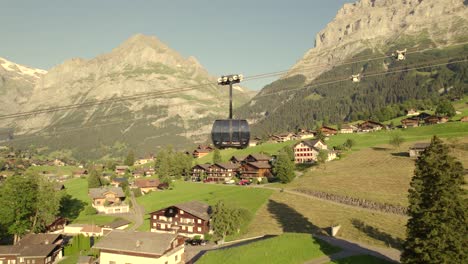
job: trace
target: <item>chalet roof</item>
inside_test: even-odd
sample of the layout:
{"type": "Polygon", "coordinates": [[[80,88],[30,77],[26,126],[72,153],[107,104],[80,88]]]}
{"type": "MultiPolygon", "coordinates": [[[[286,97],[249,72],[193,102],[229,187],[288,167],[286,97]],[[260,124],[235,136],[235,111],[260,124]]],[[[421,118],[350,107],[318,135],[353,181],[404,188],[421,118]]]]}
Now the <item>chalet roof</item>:
{"type": "Polygon", "coordinates": [[[210,152],[214,149],[213,148],[209,146],[200,145],[193,151],[196,152],[203,152],[205,153],[210,152]]]}
{"type": "Polygon", "coordinates": [[[245,155],[236,155],[232,156],[230,160],[234,160],[241,161],[245,160],[247,156],[245,155]]]}
{"type": "Polygon", "coordinates": [[[13,245],[10,245],[6,246],[0,246],[0,256],[5,255],[19,255],[19,250],[18,246],[13,245]]]}
{"type": "Polygon", "coordinates": [[[99,226],[95,225],[85,225],[80,231],[80,232],[93,233],[100,233],[102,230],[103,229],[99,226]]]}
{"type": "Polygon", "coordinates": [[[294,145],[295,146],[301,143],[302,143],[312,148],[316,149],[315,145],[319,142],[320,142],[324,145],[327,145],[324,142],[319,139],[314,139],[312,140],[304,140],[294,145]]]}
{"type": "Polygon", "coordinates": [[[420,113],[417,117],[421,119],[423,119],[432,115],[425,112],[421,112],[423,113],[420,113]]]}
{"type": "Polygon", "coordinates": [[[324,129],[328,130],[337,131],[336,129],[326,126],[323,126],[319,129],[324,129]]]}
{"type": "Polygon", "coordinates": [[[121,183],[128,182],[127,178],[121,177],[117,178],[115,178],[111,181],[121,183]]]}
{"type": "Polygon", "coordinates": [[[353,129],[353,127],[352,126],[348,124],[345,124],[341,126],[341,129],[353,129]]]}
{"type": "Polygon", "coordinates": [[[197,201],[191,201],[187,202],[174,205],[174,207],[176,207],[193,215],[207,221],[210,219],[210,214],[211,208],[208,204],[197,201]]]}
{"type": "Polygon", "coordinates": [[[102,187],[100,188],[90,188],[88,192],[90,197],[94,199],[99,198],[105,198],[105,196],[104,194],[108,192],[112,192],[116,194],[119,197],[125,197],[125,195],[121,187],[102,187]]]}
{"type": "Polygon", "coordinates": [[[29,257],[46,257],[58,247],[58,245],[53,244],[49,244],[47,245],[29,245],[20,247],[20,256],[29,257]]]}
{"type": "Polygon", "coordinates": [[[268,161],[272,158],[270,156],[263,154],[258,153],[254,154],[251,154],[246,157],[247,160],[250,157],[254,159],[256,161],[268,161]]]}
{"type": "Polygon", "coordinates": [[[131,222],[125,219],[117,219],[115,220],[109,224],[108,224],[103,227],[106,227],[114,229],[130,224],[131,222]]]}
{"type": "Polygon", "coordinates": [[[149,188],[158,187],[160,185],[160,181],[157,179],[136,179],[135,181],[135,185],[140,188],[149,188]]]}
{"type": "Polygon", "coordinates": [[[120,165],[118,166],[116,166],[116,170],[125,170],[129,168],[128,166],[120,165]]]}
{"type": "Polygon", "coordinates": [[[177,234],[172,234],[148,232],[131,232],[119,230],[113,230],[108,234],[97,242],[92,248],[121,251],[123,252],[140,253],[161,256],[170,248],[172,242],[177,238],[177,234]]]}
{"type": "Polygon", "coordinates": [[[237,169],[241,166],[239,164],[227,163],[216,163],[212,166],[216,166],[226,169],[237,169]]]}
{"type": "Polygon", "coordinates": [[[258,162],[250,162],[246,164],[249,165],[259,169],[271,169],[272,167],[269,163],[265,162],[260,162],[256,161],[258,162]]]}
{"type": "Polygon", "coordinates": [[[39,234],[28,234],[19,241],[19,245],[41,245],[52,244],[58,240],[62,238],[60,234],[49,234],[41,233],[39,234]]]}
{"type": "Polygon", "coordinates": [[[417,149],[422,150],[420,149],[425,149],[430,146],[430,143],[417,143],[413,145],[410,149],[415,149],[413,150],[417,149]]]}
{"type": "Polygon", "coordinates": [[[199,164],[195,165],[192,169],[196,168],[197,167],[198,167],[204,170],[208,170],[211,165],[212,164],[199,164]]]}

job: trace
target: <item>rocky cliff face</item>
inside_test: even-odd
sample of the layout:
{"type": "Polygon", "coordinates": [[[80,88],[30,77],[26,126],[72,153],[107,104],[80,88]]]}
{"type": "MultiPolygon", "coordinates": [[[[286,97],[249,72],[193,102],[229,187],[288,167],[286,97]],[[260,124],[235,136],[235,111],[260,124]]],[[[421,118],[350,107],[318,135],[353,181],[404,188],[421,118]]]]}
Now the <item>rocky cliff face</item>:
{"type": "MultiPolygon", "coordinates": [[[[112,123],[107,127],[80,131],[73,134],[94,133],[95,137],[103,137],[110,139],[106,142],[98,141],[98,144],[112,145],[118,140],[135,149],[142,145],[154,149],[159,144],[170,142],[174,145],[182,145],[197,141],[205,141],[214,119],[227,116],[227,88],[216,86],[216,79],[208,73],[194,57],[185,58],[154,37],[139,34],[129,39],[109,53],[89,60],[78,58],[69,60],[49,70],[46,75],[40,74],[29,87],[30,94],[21,110],[12,112],[21,112],[60,106],[86,103],[115,98],[149,93],[148,96],[106,104],[7,120],[2,120],[3,126],[13,128],[16,136],[41,132],[48,134],[55,133],[71,144],[60,143],[65,149],[81,143],[67,139],[58,133],[76,128],[96,127],[112,123]],[[166,95],[161,95],[161,91],[178,90],[166,95]],[[179,90],[193,87],[197,89],[179,91],[179,90]]],[[[237,106],[251,98],[251,91],[238,87],[235,92],[237,106]]],[[[5,99],[16,98],[11,96],[5,99]]]]}
{"type": "Polygon", "coordinates": [[[14,63],[6,59],[0,57],[0,106],[0,114],[6,114],[19,112],[27,101],[30,99],[33,88],[38,82],[48,71],[37,69],[14,63]]]}
{"type": "MultiPolygon", "coordinates": [[[[453,0],[361,0],[354,3],[346,4],[340,9],[332,22],[316,35],[315,47],[308,51],[301,60],[296,63],[285,77],[301,74],[306,76],[307,80],[312,80],[322,73],[330,69],[335,65],[369,48],[377,52],[386,52],[389,45],[399,42],[403,45],[406,37],[418,37],[425,40],[430,40],[432,46],[444,46],[457,42],[468,41],[468,20],[468,11],[466,1],[453,0]]],[[[405,43],[411,46],[401,46],[401,49],[408,48],[417,48],[423,43],[405,43]]]]}

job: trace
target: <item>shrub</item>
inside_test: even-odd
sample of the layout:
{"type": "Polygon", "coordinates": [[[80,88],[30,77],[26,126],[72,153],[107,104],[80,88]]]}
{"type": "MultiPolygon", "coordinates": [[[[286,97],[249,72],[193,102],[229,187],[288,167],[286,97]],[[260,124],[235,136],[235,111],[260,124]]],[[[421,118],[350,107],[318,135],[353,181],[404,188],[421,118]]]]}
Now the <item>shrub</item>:
{"type": "Polygon", "coordinates": [[[93,205],[89,205],[85,207],[84,212],[85,215],[93,215],[97,214],[97,210],[93,207],[91,206],[93,205]]]}

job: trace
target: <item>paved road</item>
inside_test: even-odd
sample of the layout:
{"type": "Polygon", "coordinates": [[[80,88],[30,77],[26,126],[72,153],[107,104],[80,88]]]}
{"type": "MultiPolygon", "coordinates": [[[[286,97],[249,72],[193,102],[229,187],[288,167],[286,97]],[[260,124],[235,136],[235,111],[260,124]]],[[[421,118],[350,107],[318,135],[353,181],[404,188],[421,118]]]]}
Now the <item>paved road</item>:
{"type": "Polygon", "coordinates": [[[130,191],[131,196],[130,198],[132,202],[133,207],[132,209],[133,213],[134,225],[127,230],[134,231],[141,226],[144,222],[144,217],[145,211],[144,207],[138,204],[133,192],[134,191],[130,191]]]}

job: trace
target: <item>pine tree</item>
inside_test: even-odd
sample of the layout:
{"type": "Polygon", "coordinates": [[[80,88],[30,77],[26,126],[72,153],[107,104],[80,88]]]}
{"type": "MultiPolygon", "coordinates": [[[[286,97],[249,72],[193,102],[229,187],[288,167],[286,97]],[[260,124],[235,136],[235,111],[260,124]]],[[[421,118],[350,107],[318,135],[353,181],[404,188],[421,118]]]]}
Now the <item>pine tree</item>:
{"type": "Polygon", "coordinates": [[[124,164],[128,166],[133,166],[135,161],[135,160],[134,152],[133,151],[129,151],[125,160],[124,164]]]}
{"type": "Polygon", "coordinates": [[[290,160],[290,159],[287,153],[283,151],[281,151],[278,156],[273,169],[274,169],[275,176],[283,183],[288,183],[292,181],[295,176],[294,167],[294,162],[290,160]]]}
{"type": "Polygon", "coordinates": [[[92,169],[89,174],[88,179],[88,188],[98,188],[103,185],[102,184],[100,177],[100,175],[98,171],[94,169],[92,169]]]}
{"type": "Polygon", "coordinates": [[[213,163],[220,163],[222,161],[221,154],[219,150],[220,149],[215,149],[213,155],[213,163]]]}
{"type": "Polygon", "coordinates": [[[450,156],[448,147],[444,145],[440,139],[434,137],[430,145],[421,155],[416,162],[415,174],[412,179],[409,192],[409,220],[407,224],[407,237],[402,255],[402,263],[467,263],[466,245],[468,244],[466,214],[467,202],[463,198],[466,193],[462,187],[464,181],[462,164],[454,158],[450,156]]]}

